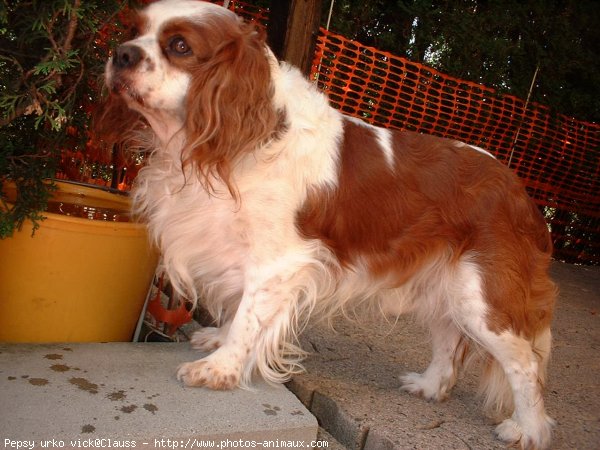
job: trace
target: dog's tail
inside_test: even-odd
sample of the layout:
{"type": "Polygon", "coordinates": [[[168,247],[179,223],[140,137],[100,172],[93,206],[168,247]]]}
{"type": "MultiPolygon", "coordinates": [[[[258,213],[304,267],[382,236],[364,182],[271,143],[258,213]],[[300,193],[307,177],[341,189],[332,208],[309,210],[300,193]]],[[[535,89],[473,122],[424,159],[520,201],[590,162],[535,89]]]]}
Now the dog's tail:
{"type": "MultiPolygon", "coordinates": [[[[505,373],[498,361],[488,354],[484,362],[483,371],[479,388],[479,392],[483,399],[483,403],[484,409],[489,416],[498,420],[503,417],[510,416],[514,409],[513,393],[505,373]]],[[[540,385],[542,389],[545,384],[547,368],[550,357],[551,345],[551,335],[550,328],[545,328],[538,333],[532,342],[532,350],[538,361],[538,377],[540,385]]]]}

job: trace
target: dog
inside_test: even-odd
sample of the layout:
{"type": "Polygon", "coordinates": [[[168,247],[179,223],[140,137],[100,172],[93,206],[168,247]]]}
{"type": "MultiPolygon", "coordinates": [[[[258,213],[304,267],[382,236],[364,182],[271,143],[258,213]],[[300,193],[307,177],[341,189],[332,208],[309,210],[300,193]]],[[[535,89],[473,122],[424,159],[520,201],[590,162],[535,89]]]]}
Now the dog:
{"type": "Polygon", "coordinates": [[[543,386],[551,348],[551,325],[556,289],[548,274],[553,248],[545,220],[515,175],[486,151],[460,142],[411,132],[383,129],[344,115],[329,105],[326,97],[295,68],[276,59],[266,44],[263,33],[222,7],[196,0],[163,0],[148,6],[135,17],[132,38],[117,47],[106,66],[105,79],[110,94],[102,126],[150,154],[139,173],[132,194],[134,212],[148,224],[149,232],[162,254],[161,268],[179,294],[202,304],[211,312],[219,326],[200,329],[191,340],[196,348],[213,353],[197,361],[181,364],[176,375],[186,385],[225,390],[248,385],[255,371],[269,382],[284,382],[301,369],[302,351],[297,344],[297,335],[309,316],[323,317],[365,305],[392,316],[410,312],[430,328],[433,350],[432,361],[424,373],[409,373],[402,377],[402,389],[438,402],[449,394],[465,355],[475,349],[487,356],[482,381],[486,407],[511,414],[496,427],[498,438],[524,448],[548,448],[554,421],[544,411],[543,386]]]}

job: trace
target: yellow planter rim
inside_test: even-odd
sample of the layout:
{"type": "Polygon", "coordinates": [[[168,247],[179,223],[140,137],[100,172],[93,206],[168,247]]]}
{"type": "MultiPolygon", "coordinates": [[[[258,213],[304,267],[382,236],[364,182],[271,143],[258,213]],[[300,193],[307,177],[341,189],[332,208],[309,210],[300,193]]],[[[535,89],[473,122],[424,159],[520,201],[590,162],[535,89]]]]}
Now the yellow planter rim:
{"type": "MultiPolygon", "coordinates": [[[[61,181],[55,180],[57,190],[53,192],[51,199],[62,196],[68,198],[68,201],[78,203],[92,203],[98,206],[117,207],[125,211],[130,211],[131,203],[128,193],[111,191],[106,189],[101,186],[87,185],[74,182],[61,181]]],[[[42,217],[53,220],[41,220],[40,224],[49,228],[64,228],[82,231],[82,224],[86,224],[83,228],[91,233],[111,233],[118,229],[122,233],[135,235],[146,225],[135,221],[118,221],[94,220],[81,217],[77,217],[46,211],[41,212],[42,217]]],[[[14,184],[10,183],[4,188],[10,194],[15,189],[14,184]]]]}

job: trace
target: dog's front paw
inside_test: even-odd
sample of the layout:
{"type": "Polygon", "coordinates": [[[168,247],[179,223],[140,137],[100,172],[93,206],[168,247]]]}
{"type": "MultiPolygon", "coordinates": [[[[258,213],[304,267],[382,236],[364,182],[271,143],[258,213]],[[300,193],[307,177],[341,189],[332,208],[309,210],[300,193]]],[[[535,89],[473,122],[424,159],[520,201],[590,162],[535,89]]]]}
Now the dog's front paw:
{"type": "Polygon", "coordinates": [[[447,386],[441,384],[440,380],[434,379],[423,374],[410,372],[401,377],[402,384],[401,389],[415,395],[420,396],[429,401],[438,402],[444,401],[449,395],[447,386]]]}
{"type": "Polygon", "coordinates": [[[500,423],[495,429],[495,433],[497,437],[508,445],[515,446],[520,442],[522,434],[521,428],[515,420],[509,418],[500,423]]]}
{"type": "Polygon", "coordinates": [[[192,348],[208,352],[214,351],[222,346],[224,341],[222,332],[221,328],[213,327],[205,327],[195,332],[190,340],[192,348]]]}
{"type": "Polygon", "coordinates": [[[196,361],[182,364],[179,368],[177,374],[178,379],[188,386],[203,386],[217,390],[227,390],[235,388],[240,384],[241,365],[239,364],[225,362],[220,359],[213,358],[209,357],[196,361]]]}

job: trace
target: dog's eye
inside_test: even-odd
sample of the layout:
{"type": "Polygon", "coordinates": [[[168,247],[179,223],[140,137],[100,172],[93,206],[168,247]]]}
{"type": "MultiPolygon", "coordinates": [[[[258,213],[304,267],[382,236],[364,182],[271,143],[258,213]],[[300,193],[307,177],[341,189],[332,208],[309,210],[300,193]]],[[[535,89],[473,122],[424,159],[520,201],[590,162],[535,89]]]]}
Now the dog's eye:
{"type": "Polygon", "coordinates": [[[185,40],[185,39],[179,36],[176,36],[170,40],[168,47],[169,51],[174,53],[178,55],[185,55],[191,53],[191,49],[185,40]]]}

